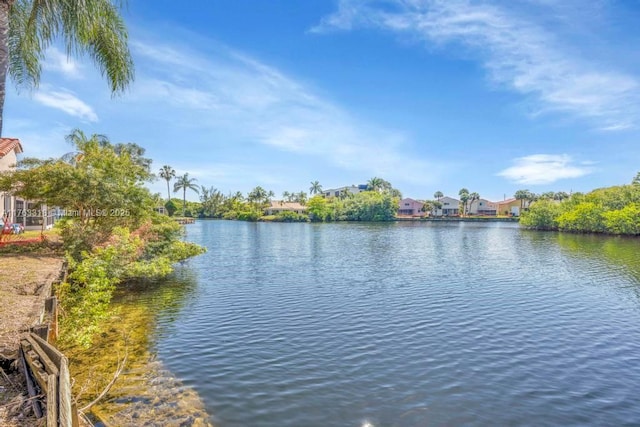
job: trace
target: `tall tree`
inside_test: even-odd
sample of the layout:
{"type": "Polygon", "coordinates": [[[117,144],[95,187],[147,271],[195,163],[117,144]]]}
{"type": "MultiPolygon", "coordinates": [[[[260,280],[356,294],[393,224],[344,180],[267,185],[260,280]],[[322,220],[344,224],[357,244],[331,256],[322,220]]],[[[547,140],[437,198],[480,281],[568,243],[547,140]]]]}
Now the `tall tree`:
{"type": "Polygon", "coordinates": [[[260,186],[256,186],[247,196],[247,201],[253,204],[255,209],[260,209],[265,203],[268,198],[268,193],[265,189],[260,186]]]}
{"type": "Polygon", "coordinates": [[[170,186],[170,180],[176,177],[176,172],[172,167],[168,165],[164,165],[160,170],[159,174],[161,178],[165,179],[167,183],[168,199],[169,200],[171,199],[170,186]]]}
{"type": "Polygon", "coordinates": [[[532,193],[527,189],[523,190],[517,190],[514,195],[515,200],[520,200],[520,212],[524,211],[524,206],[525,202],[531,200],[532,196],[532,193]]]}
{"type": "Polygon", "coordinates": [[[174,184],[174,192],[181,190],[183,190],[183,204],[182,215],[185,216],[186,206],[186,192],[188,189],[193,191],[199,194],[199,186],[194,183],[198,180],[195,178],[189,178],[188,173],[185,173],[184,175],[177,178],[174,184]]]}
{"type": "Polygon", "coordinates": [[[640,172],[638,172],[632,181],[632,185],[640,185],[640,172]]]}
{"type": "Polygon", "coordinates": [[[67,248],[74,257],[104,240],[116,226],[124,226],[133,229],[149,218],[153,209],[153,198],[143,184],[151,179],[151,175],[146,167],[123,150],[117,151],[104,135],[94,135],[88,137],[80,131],[74,131],[67,139],[74,145],[73,162],[66,159],[52,159],[44,160],[29,158],[21,160],[18,168],[0,174],[0,191],[8,191],[21,198],[61,208],[69,219],[63,226],[61,234],[67,248]]]}
{"type": "Polygon", "coordinates": [[[433,197],[438,201],[440,201],[441,198],[445,196],[444,195],[441,191],[436,191],[433,197]]]}
{"type": "Polygon", "coordinates": [[[468,204],[468,208],[467,211],[468,213],[471,209],[472,205],[474,201],[479,201],[480,197],[479,193],[475,192],[473,192],[469,194],[468,204]]]}
{"type": "Polygon", "coordinates": [[[202,205],[201,212],[202,216],[207,217],[220,217],[220,208],[225,201],[225,197],[220,191],[213,187],[207,188],[203,185],[201,188],[200,200],[202,205]]]}
{"type": "Polygon", "coordinates": [[[310,193],[311,195],[315,195],[318,194],[322,192],[322,184],[321,186],[318,180],[311,182],[310,193]]]}
{"type": "Polygon", "coordinates": [[[300,191],[300,192],[296,194],[295,201],[299,203],[304,206],[306,204],[307,200],[307,193],[303,191],[300,191]]]}
{"type": "Polygon", "coordinates": [[[367,189],[371,191],[375,191],[379,192],[383,190],[384,181],[382,178],[376,177],[372,177],[367,183],[367,189]]]}
{"type": "Polygon", "coordinates": [[[468,189],[464,188],[463,188],[458,192],[462,206],[462,216],[466,215],[466,211],[467,201],[469,200],[470,194],[468,189]]]}
{"type": "Polygon", "coordinates": [[[113,94],[122,92],[134,78],[133,62],[128,47],[128,34],[122,18],[119,13],[119,3],[111,0],[88,0],[80,1],[58,0],[0,0],[0,136],[2,132],[2,120],[8,74],[19,88],[33,88],[38,86],[42,67],[41,63],[47,50],[54,41],[60,40],[64,43],[67,54],[88,55],[107,80],[113,94]]]}

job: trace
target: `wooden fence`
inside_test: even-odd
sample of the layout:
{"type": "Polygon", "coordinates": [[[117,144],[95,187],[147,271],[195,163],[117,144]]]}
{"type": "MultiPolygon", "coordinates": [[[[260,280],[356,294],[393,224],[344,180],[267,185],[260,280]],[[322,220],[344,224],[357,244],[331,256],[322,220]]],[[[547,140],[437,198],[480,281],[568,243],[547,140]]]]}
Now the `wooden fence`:
{"type": "MultiPolygon", "coordinates": [[[[78,413],[72,398],[69,372],[68,359],[53,345],[58,337],[58,314],[57,299],[53,294],[56,285],[66,280],[67,269],[64,263],[59,278],[53,282],[42,313],[39,324],[31,328],[31,332],[20,341],[20,354],[27,382],[29,393],[32,398],[37,395],[36,384],[46,397],[46,407],[47,427],[78,427],[78,413]]],[[[40,401],[34,398],[32,401],[34,412],[38,417],[42,417],[43,413],[40,401]]]]}

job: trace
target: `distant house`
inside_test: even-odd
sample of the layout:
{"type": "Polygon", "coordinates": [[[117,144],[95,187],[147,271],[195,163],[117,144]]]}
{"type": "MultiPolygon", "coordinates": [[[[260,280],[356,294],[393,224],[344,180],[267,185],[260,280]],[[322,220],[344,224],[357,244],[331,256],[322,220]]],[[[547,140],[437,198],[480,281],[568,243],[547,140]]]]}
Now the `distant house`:
{"type": "MultiPolygon", "coordinates": [[[[52,228],[54,221],[54,214],[53,210],[48,210],[45,206],[23,200],[5,192],[0,194],[0,219],[10,223],[19,223],[23,225],[25,229],[31,229],[52,228]]],[[[18,160],[17,156],[23,152],[23,148],[18,138],[0,138],[0,173],[13,169],[18,160]]]]}
{"type": "Polygon", "coordinates": [[[410,198],[405,198],[399,202],[398,216],[413,216],[411,217],[419,216],[421,217],[426,215],[427,213],[423,211],[424,203],[410,198]]]}
{"type": "MultiPolygon", "coordinates": [[[[19,140],[14,138],[0,138],[0,173],[13,169],[17,161],[17,155],[23,152],[22,146],[19,140]]],[[[16,216],[17,202],[16,198],[9,193],[4,192],[0,194],[0,218],[5,220],[10,223],[16,222],[16,216]]]]}
{"type": "Polygon", "coordinates": [[[529,206],[529,201],[526,200],[522,201],[514,198],[510,198],[499,202],[496,202],[497,206],[498,215],[507,215],[518,216],[520,215],[521,205],[526,210],[529,206]]]}
{"type": "Polygon", "coordinates": [[[498,203],[490,201],[486,199],[481,198],[472,202],[469,209],[469,213],[473,215],[486,215],[493,216],[497,215],[498,211],[498,203]]]}
{"type": "Polygon", "coordinates": [[[271,201],[269,207],[265,209],[265,215],[275,215],[279,213],[287,211],[292,212],[299,214],[303,214],[307,212],[307,208],[299,203],[297,202],[273,201],[271,201]]]}
{"type": "Polygon", "coordinates": [[[322,194],[325,198],[334,197],[341,197],[350,194],[357,194],[367,190],[367,184],[362,184],[360,185],[354,185],[348,186],[332,189],[323,190],[322,194]]]}
{"type": "Polygon", "coordinates": [[[459,215],[460,211],[459,210],[460,200],[446,196],[439,199],[440,204],[442,208],[434,209],[433,214],[435,216],[454,216],[459,215]]]}

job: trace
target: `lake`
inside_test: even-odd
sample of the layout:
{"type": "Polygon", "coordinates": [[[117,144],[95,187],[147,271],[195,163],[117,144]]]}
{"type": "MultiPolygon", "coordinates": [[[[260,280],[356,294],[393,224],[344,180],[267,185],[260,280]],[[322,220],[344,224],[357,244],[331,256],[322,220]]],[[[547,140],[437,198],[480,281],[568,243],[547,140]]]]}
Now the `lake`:
{"type": "Polygon", "coordinates": [[[640,239],[530,232],[510,223],[437,223],[409,222],[374,224],[294,224],[200,221],[187,227],[187,239],[207,247],[209,252],[179,267],[167,287],[184,290],[168,304],[165,291],[158,289],[127,297],[160,308],[149,344],[151,353],[181,382],[181,387],[196,391],[215,426],[294,426],[631,425],[640,425],[640,260],[640,239]]]}

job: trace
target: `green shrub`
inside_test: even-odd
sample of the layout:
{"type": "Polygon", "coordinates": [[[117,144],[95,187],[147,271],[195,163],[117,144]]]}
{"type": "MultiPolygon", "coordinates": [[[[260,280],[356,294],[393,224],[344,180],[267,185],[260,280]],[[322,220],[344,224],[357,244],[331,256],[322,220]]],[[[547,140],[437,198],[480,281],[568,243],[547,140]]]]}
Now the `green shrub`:
{"type": "Polygon", "coordinates": [[[168,215],[168,216],[172,217],[178,209],[178,208],[175,203],[171,200],[168,200],[165,204],[164,206],[167,211],[168,215]]]}
{"type": "Polygon", "coordinates": [[[621,209],[605,212],[603,214],[604,225],[607,232],[614,234],[633,235],[640,235],[640,205],[635,203],[626,206],[621,209]]]}
{"type": "Polygon", "coordinates": [[[295,212],[289,211],[284,211],[279,213],[274,217],[273,221],[280,222],[305,222],[309,221],[309,217],[305,214],[299,214],[295,212]]]}
{"type": "Polygon", "coordinates": [[[533,203],[527,211],[522,212],[519,222],[524,226],[529,228],[541,230],[554,230],[558,228],[558,223],[557,219],[562,212],[560,204],[552,200],[543,199],[533,203]]]}

